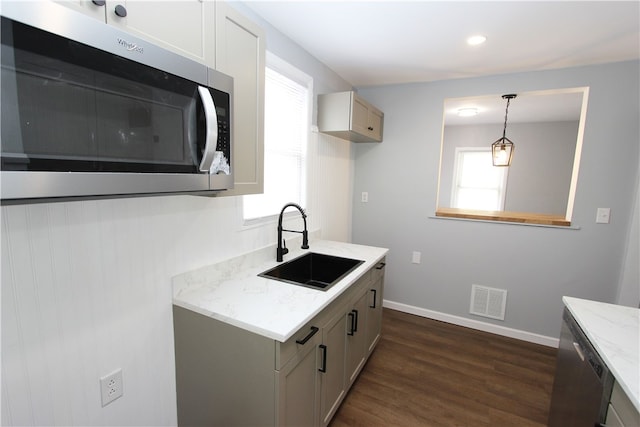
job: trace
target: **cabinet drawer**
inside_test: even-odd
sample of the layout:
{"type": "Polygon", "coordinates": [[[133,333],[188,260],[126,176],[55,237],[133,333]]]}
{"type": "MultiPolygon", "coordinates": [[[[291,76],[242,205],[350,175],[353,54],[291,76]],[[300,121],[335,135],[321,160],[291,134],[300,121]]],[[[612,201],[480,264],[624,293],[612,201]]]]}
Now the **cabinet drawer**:
{"type": "Polygon", "coordinates": [[[372,281],[375,282],[379,279],[384,276],[385,269],[386,263],[386,257],[384,257],[370,270],[372,275],[372,281]]]}
{"type": "Polygon", "coordinates": [[[315,318],[294,334],[290,339],[283,343],[279,342],[276,342],[275,355],[275,370],[280,370],[299,352],[304,352],[308,346],[311,346],[315,342],[312,338],[318,334],[323,316],[322,312],[320,315],[315,318]]]}

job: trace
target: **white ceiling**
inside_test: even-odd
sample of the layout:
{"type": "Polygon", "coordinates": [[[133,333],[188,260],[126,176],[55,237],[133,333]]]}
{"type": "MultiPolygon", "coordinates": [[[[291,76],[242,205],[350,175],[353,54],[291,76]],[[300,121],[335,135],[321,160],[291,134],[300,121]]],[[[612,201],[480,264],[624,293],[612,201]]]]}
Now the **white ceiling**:
{"type": "Polygon", "coordinates": [[[336,72],[355,87],[412,82],[422,82],[575,66],[636,59],[640,58],[640,1],[504,1],[500,2],[424,1],[313,1],[309,0],[269,1],[244,1],[252,10],[336,72]],[[480,33],[487,37],[487,43],[472,48],[466,44],[466,37],[480,33]]]}
{"type": "MultiPolygon", "coordinates": [[[[517,94],[516,98],[510,101],[508,116],[508,123],[574,121],[580,121],[584,95],[582,88],[573,88],[571,89],[528,92],[517,94]]],[[[447,125],[471,125],[493,123],[504,123],[506,106],[507,102],[500,94],[446,99],[444,107],[444,120],[447,125]],[[458,116],[458,109],[473,108],[479,112],[476,116],[468,117],[462,117],[458,116]]]]}

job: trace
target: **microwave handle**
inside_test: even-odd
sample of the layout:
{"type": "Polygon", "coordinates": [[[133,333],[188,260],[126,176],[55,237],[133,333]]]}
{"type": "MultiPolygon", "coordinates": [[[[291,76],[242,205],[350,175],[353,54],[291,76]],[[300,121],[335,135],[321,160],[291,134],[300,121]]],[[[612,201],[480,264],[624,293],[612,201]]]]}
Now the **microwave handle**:
{"type": "Polygon", "coordinates": [[[218,134],[218,127],[216,110],[214,102],[210,92],[206,87],[198,86],[198,92],[201,99],[204,111],[206,126],[206,131],[205,146],[199,168],[200,172],[209,172],[213,162],[217,146],[218,134]]]}

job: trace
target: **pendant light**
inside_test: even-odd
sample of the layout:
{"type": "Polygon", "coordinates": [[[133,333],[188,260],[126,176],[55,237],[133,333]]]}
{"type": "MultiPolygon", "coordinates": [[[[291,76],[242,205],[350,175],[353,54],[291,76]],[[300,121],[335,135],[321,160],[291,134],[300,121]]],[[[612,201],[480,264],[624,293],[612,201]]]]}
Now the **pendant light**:
{"type": "Polygon", "coordinates": [[[514,149],[514,143],[506,137],[506,133],[508,110],[511,99],[516,98],[517,94],[507,94],[502,96],[502,98],[507,100],[504,125],[503,136],[497,140],[491,145],[492,151],[493,166],[499,166],[501,167],[510,166],[514,149]]]}

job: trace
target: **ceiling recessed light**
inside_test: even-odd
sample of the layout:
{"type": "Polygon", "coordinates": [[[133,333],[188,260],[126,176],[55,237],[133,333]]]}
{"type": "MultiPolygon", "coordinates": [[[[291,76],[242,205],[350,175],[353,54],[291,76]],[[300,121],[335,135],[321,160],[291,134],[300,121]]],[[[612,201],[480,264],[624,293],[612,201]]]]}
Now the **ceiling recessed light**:
{"type": "Polygon", "coordinates": [[[477,115],[479,112],[477,108],[462,108],[457,110],[457,115],[461,117],[471,117],[477,115]]]}
{"type": "Polygon", "coordinates": [[[487,37],[482,35],[476,35],[469,37],[467,40],[467,44],[473,46],[479,45],[484,43],[487,39],[487,37]]]}

